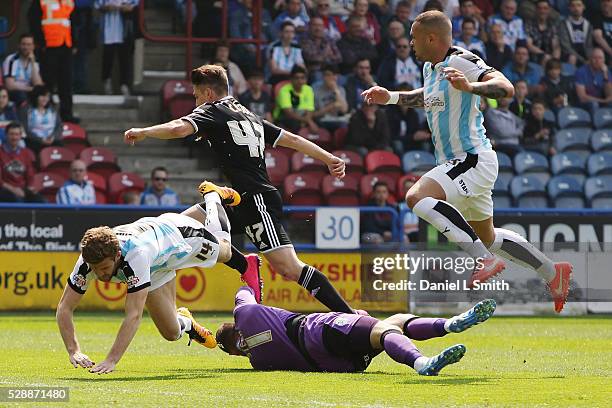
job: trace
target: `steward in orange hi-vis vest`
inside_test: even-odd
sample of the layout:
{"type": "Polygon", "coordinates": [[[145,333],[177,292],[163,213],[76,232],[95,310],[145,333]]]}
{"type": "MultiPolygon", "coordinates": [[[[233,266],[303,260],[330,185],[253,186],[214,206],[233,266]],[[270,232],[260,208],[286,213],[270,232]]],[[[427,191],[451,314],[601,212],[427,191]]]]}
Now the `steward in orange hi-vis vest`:
{"type": "Polygon", "coordinates": [[[68,47],[72,47],[71,25],[70,16],[74,8],[74,0],[40,0],[40,4],[42,13],[41,25],[47,47],[58,47],[65,45],[68,47]]]}

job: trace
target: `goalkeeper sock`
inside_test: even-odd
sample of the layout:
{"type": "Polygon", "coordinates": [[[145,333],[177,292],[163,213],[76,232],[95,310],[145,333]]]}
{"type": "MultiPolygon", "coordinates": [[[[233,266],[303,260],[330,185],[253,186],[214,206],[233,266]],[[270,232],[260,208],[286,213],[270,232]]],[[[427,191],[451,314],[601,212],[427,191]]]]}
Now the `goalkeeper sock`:
{"type": "Polygon", "coordinates": [[[549,283],[555,277],[556,273],[554,262],[532,244],[520,235],[510,230],[499,228],[495,228],[495,239],[490,248],[491,251],[509,260],[527,268],[534,269],[542,279],[549,283]]]}
{"type": "Polygon", "coordinates": [[[486,258],[491,257],[491,254],[459,211],[453,206],[447,202],[430,197],[427,197],[420,200],[412,209],[415,214],[426,221],[447,237],[449,241],[456,243],[462,249],[475,258],[486,258]]]}
{"type": "Polygon", "coordinates": [[[298,280],[298,284],[305,288],[313,296],[332,311],[352,314],[354,311],[346,302],[335,289],[324,274],[312,266],[305,265],[302,270],[300,278],[298,280]]]}
{"type": "Polygon", "coordinates": [[[413,340],[425,340],[437,337],[442,337],[446,335],[445,325],[446,319],[440,318],[424,318],[418,317],[408,321],[404,324],[403,331],[404,335],[413,340]]]}
{"type": "Polygon", "coordinates": [[[245,257],[237,248],[232,245],[231,248],[231,258],[224,264],[229,267],[236,270],[241,274],[245,273],[248,267],[247,261],[245,257]]]}
{"type": "Polygon", "coordinates": [[[415,362],[418,358],[423,357],[419,350],[416,347],[409,338],[395,331],[390,331],[382,334],[381,343],[386,353],[394,360],[399,363],[404,364],[416,369],[415,362]]]}
{"type": "Polygon", "coordinates": [[[181,315],[177,315],[177,319],[180,327],[180,332],[179,339],[186,332],[190,331],[192,328],[192,324],[191,319],[181,315]]]}

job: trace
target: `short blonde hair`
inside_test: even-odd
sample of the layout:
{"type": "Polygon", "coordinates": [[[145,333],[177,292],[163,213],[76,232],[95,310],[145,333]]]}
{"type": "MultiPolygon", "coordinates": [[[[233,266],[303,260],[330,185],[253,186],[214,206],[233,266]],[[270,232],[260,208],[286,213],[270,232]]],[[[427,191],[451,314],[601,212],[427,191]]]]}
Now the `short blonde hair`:
{"type": "Polygon", "coordinates": [[[91,228],[86,231],[80,243],[82,256],[84,261],[91,264],[96,264],[108,257],[114,257],[120,249],[118,238],[110,227],[106,226],[101,226],[99,227],[91,228]]]}
{"type": "Polygon", "coordinates": [[[448,35],[452,35],[452,25],[450,19],[443,13],[439,11],[435,10],[431,10],[422,13],[417,16],[414,23],[418,23],[422,25],[427,31],[434,31],[440,34],[448,35]]]}

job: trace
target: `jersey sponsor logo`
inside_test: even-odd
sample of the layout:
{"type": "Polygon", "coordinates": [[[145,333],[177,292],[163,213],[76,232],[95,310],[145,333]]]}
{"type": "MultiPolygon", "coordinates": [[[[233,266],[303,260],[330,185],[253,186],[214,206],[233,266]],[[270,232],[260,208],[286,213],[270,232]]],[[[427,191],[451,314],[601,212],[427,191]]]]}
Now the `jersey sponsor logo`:
{"type": "Polygon", "coordinates": [[[460,179],[459,182],[459,184],[463,191],[467,194],[469,194],[469,191],[467,186],[463,179],[460,179]]]}
{"type": "Polygon", "coordinates": [[[437,111],[443,111],[445,108],[445,102],[443,97],[442,92],[437,92],[428,96],[424,101],[424,108],[428,110],[437,111]]]}
{"type": "Polygon", "coordinates": [[[258,333],[249,337],[244,339],[244,341],[249,349],[252,349],[263,344],[271,342],[273,341],[271,330],[266,330],[266,331],[258,333]]]}

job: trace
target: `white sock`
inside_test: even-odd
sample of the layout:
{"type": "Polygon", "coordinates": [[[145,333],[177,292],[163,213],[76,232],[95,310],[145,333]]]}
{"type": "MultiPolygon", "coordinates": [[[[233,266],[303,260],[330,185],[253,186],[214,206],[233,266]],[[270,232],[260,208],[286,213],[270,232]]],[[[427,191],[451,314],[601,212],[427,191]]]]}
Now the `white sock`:
{"type": "Polygon", "coordinates": [[[457,209],[447,202],[430,197],[426,197],[418,202],[412,209],[415,214],[429,223],[446,236],[448,240],[455,243],[474,258],[486,258],[491,257],[491,253],[477,236],[465,219],[457,209]]]}
{"type": "Polygon", "coordinates": [[[186,332],[190,331],[192,327],[191,319],[188,318],[184,316],[180,315],[177,314],[177,319],[179,323],[180,329],[180,334],[179,339],[186,332]]]}
{"type": "Polygon", "coordinates": [[[447,333],[451,333],[451,331],[449,328],[452,323],[456,320],[457,316],[455,316],[450,318],[445,321],[444,328],[447,333]]]}
{"type": "Polygon", "coordinates": [[[206,207],[206,217],[205,226],[207,230],[217,237],[225,240],[231,242],[230,224],[225,210],[222,205],[220,196],[216,192],[212,192],[204,195],[204,199],[206,207]]]}
{"type": "Polygon", "coordinates": [[[416,359],[414,363],[414,370],[418,372],[419,371],[424,367],[425,367],[429,360],[429,357],[423,356],[421,356],[416,359]]]}
{"type": "Polygon", "coordinates": [[[520,235],[510,230],[498,228],[495,228],[495,240],[489,249],[493,252],[511,261],[528,268],[534,269],[542,279],[548,282],[555,278],[556,272],[553,261],[549,258],[532,244],[520,235]]]}

